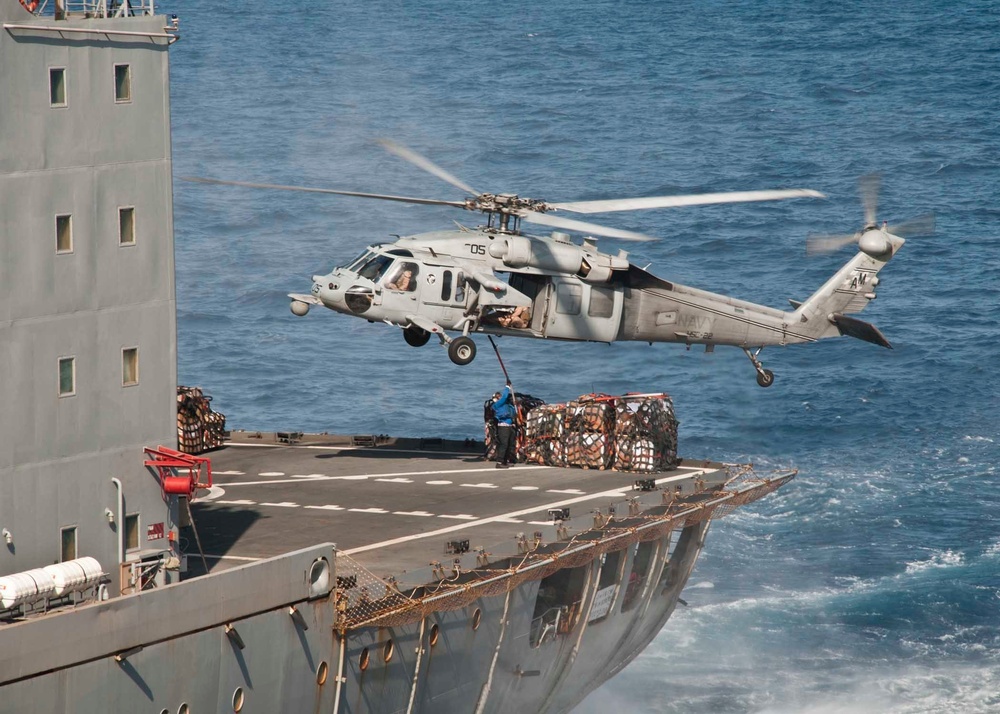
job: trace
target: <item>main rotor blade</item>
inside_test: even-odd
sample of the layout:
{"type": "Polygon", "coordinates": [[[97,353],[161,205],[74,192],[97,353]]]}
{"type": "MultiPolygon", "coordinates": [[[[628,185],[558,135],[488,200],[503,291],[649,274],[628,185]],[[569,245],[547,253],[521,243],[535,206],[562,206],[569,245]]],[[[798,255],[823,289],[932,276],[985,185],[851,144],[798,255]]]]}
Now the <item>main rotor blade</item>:
{"type": "Polygon", "coordinates": [[[849,235],[836,235],[814,236],[808,238],[806,247],[807,255],[814,255],[830,253],[852,243],[856,243],[860,239],[860,234],[857,233],[849,235]]]}
{"type": "Polygon", "coordinates": [[[305,192],[349,196],[393,201],[416,204],[431,205],[444,205],[462,208],[468,208],[464,202],[408,197],[391,195],[297,186],[231,181],[197,177],[177,177],[185,181],[209,184],[226,185],[254,188],[305,192]]]}
{"type": "Polygon", "coordinates": [[[425,157],[408,148],[386,139],[381,139],[377,142],[389,152],[413,164],[471,195],[480,195],[480,193],[425,157]]]}
{"type": "Polygon", "coordinates": [[[547,204],[549,208],[581,213],[595,213],[715,204],[777,200],[802,197],[825,198],[825,195],[817,191],[806,189],[789,189],[787,190],[768,190],[671,196],[646,197],[587,201],[556,203],[547,204]]]}
{"type": "Polygon", "coordinates": [[[582,221],[557,217],[552,215],[526,209],[521,209],[515,212],[523,221],[538,224],[569,230],[581,233],[632,241],[647,241],[656,240],[652,236],[630,231],[606,227],[600,225],[582,221]]]}
{"type": "Polygon", "coordinates": [[[864,210],[865,225],[869,226],[875,223],[877,219],[877,210],[878,196],[880,188],[881,178],[880,174],[869,174],[861,177],[859,181],[861,198],[864,210]]]}
{"type": "Polygon", "coordinates": [[[895,225],[888,225],[885,230],[889,233],[903,238],[912,236],[929,235],[933,233],[935,229],[935,216],[932,214],[927,214],[905,221],[895,225]]]}

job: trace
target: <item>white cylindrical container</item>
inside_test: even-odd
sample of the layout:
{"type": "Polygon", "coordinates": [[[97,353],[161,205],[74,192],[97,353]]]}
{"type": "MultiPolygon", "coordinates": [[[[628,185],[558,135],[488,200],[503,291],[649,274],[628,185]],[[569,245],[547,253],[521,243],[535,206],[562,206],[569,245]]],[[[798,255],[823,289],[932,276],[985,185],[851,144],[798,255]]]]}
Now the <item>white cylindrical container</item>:
{"type": "Polygon", "coordinates": [[[0,608],[7,609],[23,604],[29,604],[54,595],[56,587],[51,576],[43,569],[36,569],[14,574],[0,578],[0,608]]]}
{"type": "Polygon", "coordinates": [[[51,578],[54,584],[54,594],[60,596],[72,592],[84,590],[97,584],[103,574],[100,563],[94,557],[86,557],[47,566],[43,569],[51,578]]]}

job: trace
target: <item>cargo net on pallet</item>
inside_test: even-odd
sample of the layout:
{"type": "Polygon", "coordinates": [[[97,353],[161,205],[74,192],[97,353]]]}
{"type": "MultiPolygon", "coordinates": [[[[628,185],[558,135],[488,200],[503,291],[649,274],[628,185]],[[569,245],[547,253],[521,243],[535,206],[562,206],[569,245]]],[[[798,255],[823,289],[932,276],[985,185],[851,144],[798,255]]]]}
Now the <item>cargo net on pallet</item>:
{"type": "Polygon", "coordinates": [[[221,446],[226,435],[225,430],[226,417],[221,413],[213,411],[210,405],[212,398],[203,394],[201,388],[177,386],[177,411],[178,451],[190,454],[198,454],[204,451],[221,446]]]}
{"type": "Polygon", "coordinates": [[[617,396],[592,394],[564,404],[548,404],[539,406],[526,413],[521,450],[526,461],[554,466],[567,466],[598,469],[613,469],[629,472],[652,473],[672,469],[680,463],[677,453],[677,429],[678,425],[671,398],[664,393],[617,396]]]}

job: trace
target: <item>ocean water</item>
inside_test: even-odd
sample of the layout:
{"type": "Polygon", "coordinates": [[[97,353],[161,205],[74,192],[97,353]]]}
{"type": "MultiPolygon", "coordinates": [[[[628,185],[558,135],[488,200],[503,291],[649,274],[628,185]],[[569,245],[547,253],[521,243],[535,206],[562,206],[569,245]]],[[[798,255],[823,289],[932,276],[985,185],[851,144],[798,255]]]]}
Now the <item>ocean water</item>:
{"type": "MultiPolygon", "coordinates": [[[[578,707],[579,714],[605,712],[992,712],[1000,712],[1000,379],[1000,41],[1000,2],[815,4],[577,0],[482,2],[207,3],[174,1],[159,6],[180,16],[183,39],[171,49],[174,173],[455,199],[456,190],[380,150],[375,140],[387,136],[416,149],[479,189],[557,200],[788,187],[821,189],[829,199],[613,214],[594,219],[657,235],[659,242],[627,247],[636,262],[669,279],[777,307],[808,296],[849,257],[850,251],[807,259],[803,243],[810,232],[853,232],[863,222],[856,179],[876,170],[884,178],[878,217],[892,223],[933,211],[937,234],[912,238],[881,275],[880,298],[861,316],[882,328],[895,350],[847,339],[763,351],[776,385],[762,390],[741,351],[720,347],[714,355],[676,345],[552,343],[504,338],[499,344],[517,388],[553,402],[596,391],[666,390],[677,400],[683,455],[800,468],[799,479],[778,493],[715,524],[680,609],[650,647],[629,667],[578,707]]],[[[486,341],[472,365],[456,368],[436,345],[413,350],[391,328],[319,310],[302,319],[290,315],[286,292],[309,291],[311,275],[353,257],[369,244],[477,218],[451,209],[197,185],[177,180],[175,186],[179,382],[205,387],[233,427],[451,437],[478,436],[481,401],[503,381],[486,341]]]]}

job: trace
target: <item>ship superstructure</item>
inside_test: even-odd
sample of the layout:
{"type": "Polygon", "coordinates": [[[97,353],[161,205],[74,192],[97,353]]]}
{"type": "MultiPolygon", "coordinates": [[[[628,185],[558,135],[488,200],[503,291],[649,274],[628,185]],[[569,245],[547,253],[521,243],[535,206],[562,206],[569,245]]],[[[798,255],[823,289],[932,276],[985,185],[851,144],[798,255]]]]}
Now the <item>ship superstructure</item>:
{"type": "Polygon", "coordinates": [[[0,229],[0,475],[0,524],[7,535],[0,547],[0,577],[85,556],[97,558],[108,576],[108,596],[130,591],[140,577],[166,584],[179,578],[168,566],[176,560],[177,513],[164,500],[143,464],[143,446],[175,442],[176,318],[174,291],[168,47],[174,35],[164,17],[153,16],[151,3],[73,3],[60,0],[36,16],[19,3],[4,0],[0,5],[0,229]]]}
{"type": "Polygon", "coordinates": [[[700,552],[711,520],[764,495],[792,479],[793,471],[764,476],[730,465],[698,461],[646,477],[535,466],[496,471],[457,444],[296,435],[241,435],[212,455],[217,476],[211,489],[198,489],[192,531],[184,483],[194,487],[210,464],[177,455],[177,408],[168,47],[178,38],[178,20],[157,15],[152,0],[36,3],[0,0],[0,434],[0,712],[252,712],[565,712],[637,655],[669,619],[700,552]],[[208,574],[183,573],[194,558],[208,574]]]}

